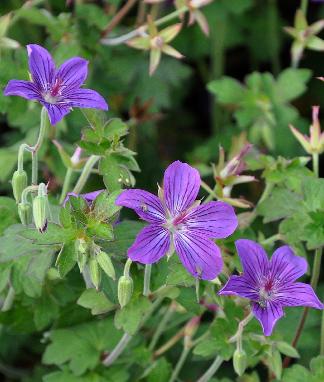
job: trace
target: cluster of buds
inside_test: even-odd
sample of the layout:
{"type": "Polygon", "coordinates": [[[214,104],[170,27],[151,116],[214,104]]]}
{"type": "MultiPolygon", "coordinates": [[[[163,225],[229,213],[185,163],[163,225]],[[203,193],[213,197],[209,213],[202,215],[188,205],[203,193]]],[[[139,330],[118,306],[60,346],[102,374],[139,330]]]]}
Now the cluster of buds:
{"type": "Polygon", "coordinates": [[[193,25],[196,21],[203,33],[207,36],[209,35],[209,26],[206,18],[202,12],[201,12],[200,8],[212,2],[214,0],[176,0],[176,5],[177,9],[182,9],[183,7],[187,7],[189,11],[189,25],[193,25]]]}
{"type": "Polygon", "coordinates": [[[321,132],[321,129],[318,117],[319,111],[319,106],[313,106],[312,111],[312,123],[310,127],[310,135],[308,136],[301,134],[296,128],[291,125],[289,126],[293,134],[303,147],[308,154],[320,154],[324,152],[324,132],[321,132]]]}
{"type": "Polygon", "coordinates": [[[247,208],[251,207],[251,203],[245,199],[239,198],[232,198],[231,195],[232,189],[234,185],[255,181],[255,177],[248,175],[241,175],[244,170],[246,169],[246,165],[244,161],[244,158],[249,151],[251,150],[252,146],[251,144],[245,144],[241,149],[238,154],[234,156],[226,163],[225,160],[225,154],[224,149],[220,146],[219,153],[219,161],[217,165],[213,165],[213,175],[216,182],[215,193],[218,199],[229,203],[237,207],[243,208],[247,208]]]}
{"type": "Polygon", "coordinates": [[[323,29],[324,25],[324,20],[318,21],[310,25],[308,25],[304,12],[301,9],[297,10],[295,17],[294,27],[285,27],[285,31],[294,38],[291,50],[292,60],[294,67],[297,67],[300,60],[302,56],[303,52],[306,48],[317,51],[324,51],[324,41],[316,35],[323,29]]]}
{"type": "Polygon", "coordinates": [[[151,16],[148,16],[148,34],[145,32],[143,32],[141,37],[137,37],[127,42],[128,45],[134,48],[142,50],[150,51],[150,61],[149,74],[152,75],[157,68],[160,62],[162,53],[169,55],[178,59],[182,59],[183,55],[171,46],[169,44],[177,35],[180,31],[181,27],[181,23],[176,24],[168,27],[160,31],[158,31],[151,16]]]}

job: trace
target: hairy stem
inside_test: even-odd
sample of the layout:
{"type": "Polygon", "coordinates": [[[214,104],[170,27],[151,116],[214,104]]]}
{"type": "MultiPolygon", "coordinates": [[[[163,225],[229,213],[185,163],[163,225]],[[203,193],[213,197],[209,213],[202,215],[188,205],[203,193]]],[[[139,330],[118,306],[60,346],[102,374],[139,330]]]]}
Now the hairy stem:
{"type": "Polygon", "coordinates": [[[219,356],[217,356],[214,361],[205,373],[199,378],[197,382],[208,382],[215,374],[223,362],[223,358],[219,356]]]}
{"type": "Polygon", "coordinates": [[[238,330],[237,331],[229,340],[230,343],[237,342],[235,341],[240,341],[243,333],[244,328],[251,320],[254,316],[252,312],[250,312],[243,320],[239,322],[238,330]]]}
{"type": "Polygon", "coordinates": [[[169,382],[173,382],[176,381],[177,378],[188,356],[191,348],[189,347],[184,346],[181,354],[174,369],[170,379],[169,382]]]}
{"type": "Polygon", "coordinates": [[[73,172],[72,168],[68,168],[66,172],[62,189],[61,195],[59,200],[59,204],[62,204],[64,201],[69,189],[73,172]]]}
{"type": "Polygon", "coordinates": [[[303,12],[305,15],[306,16],[308,8],[308,0],[301,0],[301,8],[303,12]]]}
{"type": "Polygon", "coordinates": [[[149,345],[149,350],[152,352],[159,340],[170,319],[174,312],[173,303],[171,303],[165,314],[164,314],[162,319],[159,324],[155,332],[149,345]]]}
{"type": "Polygon", "coordinates": [[[41,147],[44,141],[46,134],[48,124],[48,120],[47,113],[45,107],[43,107],[41,111],[41,115],[40,128],[38,138],[36,143],[32,148],[32,184],[35,185],[38,183],[38,152],[41,147]]]}
{"type": "Polygon", "coordinates": [[[150,293],[150,287],[151,273],[152,265],[150,264],[146,264],[145,266],[144,277],[144,281],[143,294],[144,296],[148,296],[150,293]]]}
{"type": "Polygon", "coordinates": [[[84,167],[80,176],[73,190],[74,193],[79,194],[82,190],[86,183],[90,175],[93,168],[100,158],[100,156],[93,155],[91,156],[90,156],[84,167]]]}

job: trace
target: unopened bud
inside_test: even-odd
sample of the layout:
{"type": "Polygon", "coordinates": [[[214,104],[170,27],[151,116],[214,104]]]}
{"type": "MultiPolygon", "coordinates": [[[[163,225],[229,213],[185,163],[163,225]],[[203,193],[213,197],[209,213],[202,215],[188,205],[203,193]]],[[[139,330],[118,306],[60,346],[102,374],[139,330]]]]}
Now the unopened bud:
{"type": "Polygon", "coordinates": [[[131,277],[123,275],[119,278],[118,285],[118,300],[121,307],[122,308],[128,304],[132,296],[133,292],[133,281],[131,277]]]}
{"type": "Polygon", "coordinates": [[[102,251],[100,251],[96,256],[98,263],[103,271],[107,274],[107,276],[115,280],[115,270],[112,262],[108,254],[102,251]]]}
{"type": "Polygon", "coordinates": [[[77,252],[78,253],[82,254],[86,254],[88,250],[88,245],[86,241],[82,238],[78,238],[75,242],[75,249],[77,252]]]}
{"type": "Polygon", "coordinates": [[[46,211],[47,203],[47,196],[41,195],[42,196],[39,195],[34,198],[33,203],[33,216],[35,225],[39,232],[43,233],[46,231],[47,225],[47,215],[46,211]]]}
{"type": "Polygon", "coordinates": [[[101,272],[97,261],[96,258],[92,257],[91,257],[89,261],[89,267],[90,277],[92,282],[97,290],[99,289],[99,287],[101,279],[101,272]]]}
{"type": "Polygon", "coordinates": [[[18,206],[18,214],[23,225],[27,225],[31,224],[32,220],[32,208],[30,203],[19,203],[18,206]]]}
{"type": "Polygon", "coordinates": [[[236,373],[240,376],[242,376],[244,373],[246,369],[247,365],[247,357],[246,352],[242,349],[236,349],[233,356],[233,366],[236,373]]]}
{"type": "Polygon", "coordinates": [[[13,194],[15,199],[17,203],[20,203],[23,190],[27,187],[27,181],[28,181],[27,177],[27,173],[23,170],[16,170],[13,175],[12,180],[12,184],[13,194]]]}

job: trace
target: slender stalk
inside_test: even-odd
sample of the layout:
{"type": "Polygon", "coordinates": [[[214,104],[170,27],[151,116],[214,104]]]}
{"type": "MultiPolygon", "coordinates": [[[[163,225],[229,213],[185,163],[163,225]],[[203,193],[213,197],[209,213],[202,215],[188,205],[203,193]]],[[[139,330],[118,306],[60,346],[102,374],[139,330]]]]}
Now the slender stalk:
{"type": "Polygon", "coordinates": [[[1,311],[4,312],[10,310],[13,304],[14,299],[15,295],[15,291],[13,287],[11,286],[10,285],[8,292],[6,296],[3,304],[1,308],[1,311]]]}
{"type": "Polygon", "coordinates": [[[152,266],[151,264],[147,264],[145,265],[144,280],[143,295],[146,296],[148,296],[150,293],[150,288],[151,272],[152,266]]]}
{"type": "Polygon", "coordinates": [[[320,355],[323,356],[324,356],[324,310],[322,313],[321,330],[321,338],[320,351],[320,355]]]}
{"type": "Polygon", "coordinates": [[[100,156],[99,156],[94,155],[90,156],[84,167],[80,176],[73,190],[74,193],[78,194],[81,192],[89,177],[93,168],[100,158],[100,156]]]}
{"type": "Polygon", "coordinates": [[[184,335],[184,328],[183,328],[179,331],[172,337],[162,346],[157,350],[154,353],[154,357],[157,357],[163,354],[164,353],[176,344],[184,335]]]}
{"type": "Polygon", "coordinates": [[[170,319],[174,312],[173,306],[172,302],[164,315],[162,319],[159,324],[155,332],[149,345],[149,350],[152,351],[153,351],[161,336],[170,319]]]}
{"type": "Polygon", "coordinates": [[[223,358],[219,356],[217,356],[214,361],[205,373],[199,378],[197,382],[207,382],[212,378],[219,368],[223,362],[223,358]]]}
{"type": "Polygon", "coordinates": [[[190,352],[190,350],[191,348],[184,346],[181,354],[174,369],[170,379],[169,382],[175,382],[190,352]]]}
{"type": "Polygon", "coordinates": [[[133,337],[133,336],[129,335],[131,334],[125,333],[117,345],[114,349],[109,355],[109,356],[105,358],[103,362],[102,362],[104,366],[109,366],[114,363],[115,360],[119,357],[126,347],[133,337]]]}
{"type": "Polygon", "coordinates": [[[301,8],[305,16],[306,16],[308,8],[308,0],[301,0],[301,8]]]}
{"type": "MultiPolygon", "coordinates": [[[[139,27],[134,30],[123,35],[115,38],[107,39],[102,39],[101,42],[103,45],[107,45],[111,46],[115,45],[119,45],[128,41],[134,38],[144,34],[148,27],[148,25],[146,24],[139,27]]],[[[188,11],[188,7],[184,6],[165,16],[159,19],[154,22],[155,25],[158,26],[172,20],[173,19],[179,16],[188,11]]]]}
{"type": "Polygon", "coordinates": [[[282,240],[282,238],[281,234],[277,233],[279,234],[276,234],[260,242],[261,245],[264,246],[274,243],[276,241],[282,240]]]}
{"type": "Polygon", "coordinates": [[[319,155],[318,153],[314,153],[312,156],[313,160],[313,170],[317,178],[318,176],[319,178],[319,155]]]}
{"type": "Polygon", "coordinates": [[[242,336],[244,328],[251,320],[254,317],[252,312],[250,312],[243,320],[239,322],[238,330],[237,331],[229,340],[230,343],[232,343],[240,340],[242,336]]]}
{"type": "Polygon", "coordinates": [[[61,204],[63,203],[66,196],[70,187],[71,180],[73,173],[73,172],[72,168],[68,168],[66,172],[66,174],[64,180],[61,194],[59,202],[59,204],[61,204]]]}

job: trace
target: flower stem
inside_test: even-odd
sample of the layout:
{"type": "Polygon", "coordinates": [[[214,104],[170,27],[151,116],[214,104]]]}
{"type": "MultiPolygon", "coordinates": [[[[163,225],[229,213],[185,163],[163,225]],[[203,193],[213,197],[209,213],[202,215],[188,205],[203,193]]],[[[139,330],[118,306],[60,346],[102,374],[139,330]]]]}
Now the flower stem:
{"type": "Polygon", "coordinates": [[[223,362],[223,358],[219,356],[217,356],[214,361],[206,372],[199,378],[197,382],[207,382],[212,378],[219,368],[223,362]]]}
{"type": "Polygon", "coordinates": [[[73,172],[73,169],[68,167],[65,176],[64,181],[60,198],[59,203],[60,204],[62,204],[64,201],[69,189],[73,172]]]}
{"type": "Polygon", "coordinates": [[[230,344],[231,343],[238,341],[241,341],[241,339],[243,332],[244,328],[251,320],[254,316],[252,312],[250,312],[243,320],[239,322],[238,330],[237,331],[229,340],[230,344]]]}
{"type": "Polygon", "coordinates": [[[169,382],[175,382],[190,352],[190,349],[192,348],[184,346],[181,354],[174,369],[170,379],[169,382]]]}
{"type": "Polygon", "coordinates": [[[99,156],[94,155],[90,156],[84,167],[80,176],[73,190],[74,193],[78,194],[81,192],[87,181],[93,168],[100,158],[100,156],[99,156]]]}
{"type": "Polygon", "coordinates": [[[151,272],[152,266],[151,264],[147,264],[145,265],[144,280],[143,295],[146,296],[148,296],[150,293],[150,288],[151,272]]]}
{"type": "Polygon", "coordinates": [[[160,337],[168,323],[170,319],[174,312],[173,304],[172,302],[164,315],[157,328],[149,345],[149,350],[152,351],[153,351],[160,338],[160,337]]]}
{"type": "Polygon", "coordinates": [[[316,177],[319,177],[319,154],[317,153],[313,153],[312,157],[313,159],[313,171],[316,177]]]}
{"type": "Polygon", "coordinates": [[[184,328],[181,329],[163,345],[158,349],[154,352],[154,357],[157,357],[163,354],[164,353],[177,343],[184,335],[184,328]]]}
{"type": "Polygon", "coordinates": [[[307,11],[308,7],[308,0],[301,0],[301,8],[305,16],[306,16],[307,11]]]}
{"type": "Polygon", "coordinates": [[[320,351],[320,355],[323,356],[324,356],[324,310],[322,313],[321,330],[321,338],[320,351]]]}
{"type": "MultiPolygon", "coordinates": [[[[118,37],[109,39],[102,39],[101,42],[103,45],[107,45],[111,46],[115,45],[119,45],[126,42],[131,39],[141,35],[147,30],[148,26],[149,25],[145,24],[128,33],[118,37]]],[[[179,16],[188,11],[188,6],[184,6],[167,15],[159,19],[154,22],[155,26],[157,26],[165,23],[179,16]]]]}
{"type": "Polygon", "coordinates": [[[35,185],[38,183],[38,152],[41,147],[44,141],[46,135],[48,123],[48,119],[47,114],[45,107],[43,107],[41,111],[41,115],[40,128],[38,138],[36,143],[32,148],[32,184],[35,185]]]}

